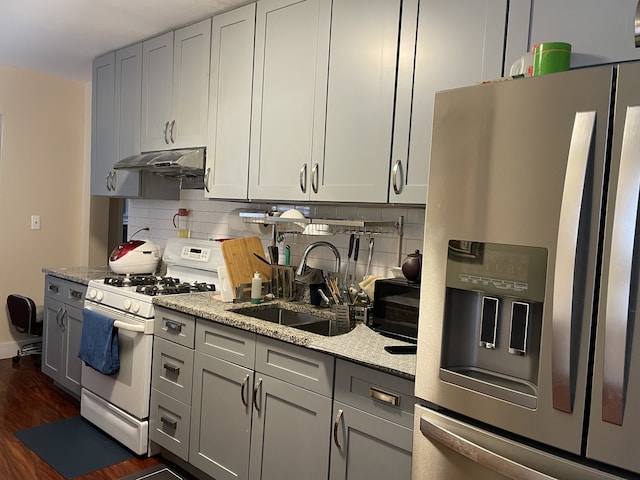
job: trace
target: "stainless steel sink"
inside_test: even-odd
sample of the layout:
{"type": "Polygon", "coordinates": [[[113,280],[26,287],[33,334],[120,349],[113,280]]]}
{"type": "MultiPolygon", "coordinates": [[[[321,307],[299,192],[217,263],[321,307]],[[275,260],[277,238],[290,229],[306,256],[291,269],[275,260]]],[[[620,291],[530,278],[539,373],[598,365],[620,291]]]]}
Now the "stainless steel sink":
{"type": "Polygon", "coordinates": [[[326,336],[334,336],[346,333],[346,329],[339,329],[335,321],[330,319],[306,313],[299,312],[282,308],[277,306],[266,308],[251,308],[251,307],[232,310],[235,313],[298,329],[326,336]]]}

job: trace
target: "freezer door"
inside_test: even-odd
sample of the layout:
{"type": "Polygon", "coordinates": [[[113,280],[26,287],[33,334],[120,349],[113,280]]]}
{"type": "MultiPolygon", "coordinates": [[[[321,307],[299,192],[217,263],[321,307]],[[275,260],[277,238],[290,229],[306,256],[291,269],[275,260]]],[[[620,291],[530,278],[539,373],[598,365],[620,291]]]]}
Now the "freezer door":
{"type": "Polygon", "coordinates": [[[416,397],[507,431],[580,455],[586,400],[588,362],[595,289],[600,225],[614,67],[607,66],[438,92],[436,98],[425,227],[416,384],[416,397]]]}
{"type": "Polygon", "coordinates": [[[610,174],[610,182],[604,243],[600,302],[598,315],[592,396],[587,453],[589,457],[640,473],[640,457],[632,446],[636,444],[640,430],[640,411],[638,404],[640,397],[640,319],[637,312],[639,296],[640,258],[638,207],[640,182],[640,63],[622,64],[619,68],[610,174]]]}
{"type": "Polygon", "coordinates": [[[573,461],[535,449],[462,422],[421,406],[416,406],[411,480],[446,479],[499,480],[512,479],[543,480],[555,479],[608,480],[626,478],[615,474],[594,469],[573,461]]]}

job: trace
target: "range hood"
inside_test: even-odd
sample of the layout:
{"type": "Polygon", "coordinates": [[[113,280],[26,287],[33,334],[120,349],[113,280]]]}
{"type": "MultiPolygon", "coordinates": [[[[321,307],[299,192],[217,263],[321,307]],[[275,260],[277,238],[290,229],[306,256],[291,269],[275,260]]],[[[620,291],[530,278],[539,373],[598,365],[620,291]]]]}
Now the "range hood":
{"type": "Polygon", "coordinates": [[[153,152],[138,154],[127,157],[115,163],[113,167],[116,170],[120,169],[127,170],[135,170],[147,173],[156,174],[167,177],[202,177],[204,173],[205,148],[197,148],[195,149],[185,149],[153,152]]]}

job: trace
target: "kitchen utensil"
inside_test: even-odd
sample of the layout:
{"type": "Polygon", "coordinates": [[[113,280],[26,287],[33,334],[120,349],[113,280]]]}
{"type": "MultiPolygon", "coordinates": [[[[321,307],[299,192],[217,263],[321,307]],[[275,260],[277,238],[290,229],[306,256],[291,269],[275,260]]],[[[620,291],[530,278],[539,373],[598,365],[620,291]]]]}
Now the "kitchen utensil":
{"type": "Polygon", "coordinates": [[[364,276],[363,278],[366,278],[369,274],[372,258],[374,246],[374,239],[370,238],[368,246],[368,257],[367,264],[364,276]]]}
{"type": "Polygon", "coordinates": [[[272,246],[268,246],[268,250],[270,262],[272,264],[278,264],[279,258],[279,250],[277,246],[271,245],[272,246]]]}
{"type": "Polygon", "coordinates": [[[284,300],[291,300],[294,298],[293,289],[294,268],[280,265],[271,265],[271,292],[276,298],[284,300]]]}
{"type": "Polygon", "coordinates": [[[352,281],[351,285],[353,286],[353,282],[357,274],[357,264],[359,253],[360,237],[357,237],[355,241],[354,251],[353,255],[354,261],[354,267],[352,277],[352,281]]]}
{"type": "Polygon", "coordinates": [[[348,278],[349,267],[354,246],[355,237],[354,233],[350,235],[349,243],[347,261],[347,263],[344,276],[343,283],[346,286],[348,278]]]}
{"type": "Polygon", "coordinates": [[[290,255],[291,249],[289,245],[286,245],[285,248],[285,265],[286,267],[290,267],[290,255]]]}
{"type": "Polygon", "coordinates": [[[269,263],[258,260],[254,253],[263,256],[264,252],[263,246],[261,240],[255,236],[227,240],[221,244],[221,248],[223,256],[228,273],[231,287],[235,293],[238,285],[245,284],[250,284],[253,276],[256,271],[260,272],[261,277],[265,282],[271,279],[271,267],[269,263]]]}
{"type": "Polygon", "coordinates": [[[257,253],[254,252],[253,255],[261,261],[266,264],[270,266],[271,266],[271,263],[269,262],[263,257],[257,253]]]}
{"type": "Polygon", "coordinates": [[[149,241],[137,240],[131,240],[121,244],[112,251],[109,257],[109,266],[114,273],[121,274],[149,274],[154,273],[160,258],[159,249],[157,245],[149,241]]]}
{"type": "Polygon", "coordinates": [[[421,274],[422,260],[422,254],[420,254],[419,250],[415,250],[415,252],[407,256],[403,263],[402,268],[402,272],[407,280],[414,282],[420,281],[421,274]]]}

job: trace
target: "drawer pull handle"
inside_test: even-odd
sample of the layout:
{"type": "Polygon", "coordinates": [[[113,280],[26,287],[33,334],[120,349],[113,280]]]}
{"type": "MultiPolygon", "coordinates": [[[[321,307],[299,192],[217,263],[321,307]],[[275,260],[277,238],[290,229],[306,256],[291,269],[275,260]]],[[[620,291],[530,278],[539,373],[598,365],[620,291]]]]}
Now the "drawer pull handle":
{"type": "Polygon", "coordinates": [[[176,374],[179,374],[180,371],[180,367],[179,366],[168,363],[166,363],[163,365],[166,370],[172,372],[176,374]]]}
{"type": "Polygon", "coordinates": [[[81,300],[82,298],[82,292],[74,290],[71,290],[70,293],[71,297],[72,297],[76,299],[81,300]]]}
{"type": "Polygon", "coordinates": [[[49,290],[55,293],[59,293],[59,287],[57,285],[51,284],[49,286],[49,290]]]}
{"type": "Polygon", "coordinates": [[[165,324],[168,330],[180,333],[183,325],[181,323],[170,321],[165,321],[165,324]]]}
{"type": "Polygon", "coordinates": [[[162,423],[170,427],[175,428],[176,428],[177,424],[177,420],[173,418],[163,415],[161,415],[160,419],[162,423]]]}
{"type": "Polygon", "coordinates": [[[385,391],[376,387],[370,387],[369,393],[371,397],[382,402],[395,406],[398,406],[400,403],[400,395],[395,394],[387,391],[385,391]]]}
{"type": "Polygon", "coordinates": [[[339,409],[334,422],[333,431],[333,436],[334,442],[339,451],[342,451],[343,447],[342,446],[339,442],[338,435],[338,431],[339,425],[341,421],[343,413],[343,409],[339,409]]]}

